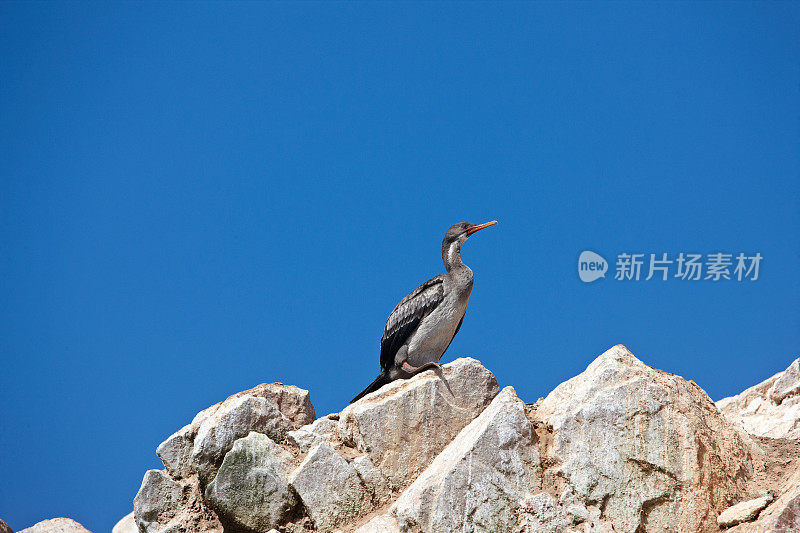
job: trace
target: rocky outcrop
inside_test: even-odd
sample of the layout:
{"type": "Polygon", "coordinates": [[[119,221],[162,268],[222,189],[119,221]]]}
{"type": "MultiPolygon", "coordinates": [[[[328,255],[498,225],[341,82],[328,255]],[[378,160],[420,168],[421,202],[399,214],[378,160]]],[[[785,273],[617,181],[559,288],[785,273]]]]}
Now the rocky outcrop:
{"type": "Polygon", "coordinates": [[[67,518],[55,518],[42,521],[30,527],[22,530],[17,533],[92,533],[74,520],[67,518]]]}
{"type": "MultiPolygon", "coordinates": [[[[721,402],[724,415],[699,386],[681,377],[648,367],[619,344],[602,354],[583,373],[558,386],[545,398],[527,405],[510,386],[500,391],[494,376],[475,359],[464,358],[406,380],[395,381],[338,412],[315,420],[307,391],[279,384],[266,384],[238,394],[202,412],[157,448],[165,470],[148,470],[134,502],[135,521],[140,532],[298,533],[307,531],[408,532],[640,532],[787,531],[800,527],[800,440],[787,430],[779,440],[749,429],[733,407],[737,401],[721,402]]],[[[776,407],[792,407],[797,388],[793,372],[785,371],[756,394],[776,407]]],[[[790,415],[782,414],[784,428],[790,415]]]]}
{"type": "Polygon", "coordinates": [[[774,438],[787,438],[796,439],[800,438],[800,359],[797,359],[785,370],[754,386],[747,389],[738,395],[720,400],[716,404],[719,409],[729,420],[738,425],[747,432],[756,435],[774,438]]]}

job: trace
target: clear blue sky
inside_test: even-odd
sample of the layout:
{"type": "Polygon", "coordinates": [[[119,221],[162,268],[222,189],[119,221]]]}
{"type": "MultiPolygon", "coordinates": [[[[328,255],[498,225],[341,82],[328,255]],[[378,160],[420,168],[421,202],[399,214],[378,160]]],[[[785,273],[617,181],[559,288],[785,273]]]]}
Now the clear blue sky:
{"type": "Polygon", "coordinates": [[[537,400],[615,343],[623,343],[647,363],[694,380],[718,400],[785,368],[800,352],[800,9],[793,3],[544,4],[422,3],[266,4],[12,3],[0,3],[0,412],[0,516],[16,530],[53,516],[68,516],[101,533],[130,511],[145,469],[160,467],[154,447],[208,405],[261,382],[281,381],[310,389],[318,415],[341,410],[378,372],[379,340],[385,319],[400,297],[442,270],[440,242],[446,228],[457,221],[501,221],[468,241],[462,255],[477,277],[464,325],[443,360],[475,356],[527,401],[537,400]],[[612,262],[619,252],[760,252],[764,259],[756,282],[578,280],[575,262],[582,249],[596,250],[612,262]]]}

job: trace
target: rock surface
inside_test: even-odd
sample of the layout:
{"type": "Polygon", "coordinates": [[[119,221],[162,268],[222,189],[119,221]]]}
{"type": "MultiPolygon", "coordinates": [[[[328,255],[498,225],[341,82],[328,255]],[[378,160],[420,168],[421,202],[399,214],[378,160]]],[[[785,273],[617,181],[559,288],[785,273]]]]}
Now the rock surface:
{"type": "Polygon", "coordinates": [[[133,511],[120,520],[112,529],[112,533],[138,533],[139,531],[138,527],[136,524],[133,511]]]}
{"type": "Polygon", "coordinates": [[[337,453],[327,442],[321,442],[312,449],[306,458],[289,477],[289,483],[302,501],[316,527],[321,530],[326,531],[347,523],[372,510],[370,494],[362,482],[354,466],[337,453]]]}
{"type": "Polygon", "coordinates": [[[716,516],[731,500],[744,491],[753,472],[751,440],[729,425],[702,389],[680,377],[648,367],[619,344],[602,354],[581,374],[560,385],[543,400],[535,416],[553,431],[552,445],[547,447],[545,458],[552,466],[545,474],[545,483],[555,486],[564,481],[557,494],[561,500],[599,506],[605,516],[619,530],[706,531],[716,527],[716,516]]]}
{"type": "Polygon", "coordinates": [[[286,522],[296,504],[296,496],[289,486],[286,477],[292,467],[293,457],[268,437],[259,433],[251,432],[248,436],[237,440],[226,455],[217,475],[205,491],[206,500],[225,522],[234,526],[255,531],[266,531],[282,523],[286,522]]]}
{"type": "Polygon", "coordinates": [[[519,506],[519,501],[527,492],[539,490],[541,484],[538,450],[534,444],[533,426],[526,416],[524,405],[512,387],[505,387],[479,416],[463,429],[399,498],[393,508],[402,531],[502,531],[515,521],[515,512],[519,506]]]}
{"type": "Polygon", "coordinates": [[[53,518],[55,519],[44,520],[28,528],[19,531],[18,533],[92,533],[74,520],[67,518],[53,518]]]}
{"type": "Polygon", "coordinates": [[[772,494],[768,494],[761,497],[738,503],[726,509],[718,516],[717,521],[720,527],[729,527],[744,522],[749,522],[756,518],[760,512],[772,502],[774,498],[772,494]]]}
{"type": "Polygon", "coordinates": [[[800,359],[797,359],[785,370],[754,386],[747,389],[738,395],[720,400],[716,404],[722,413],[730,420],[751,434],[775,438],[800,438],[800,359]]]}
{"type": "Polygon", "coordinates": [[[134,502],[134,518],[141,532],[296,533],[315,531],[374,533],[425,532],[522,532],[583,533],[718,532],[722,526],[733,533],[800,530],[800,414],[795,410],[800,392],[800,363],[735,397],[714,404],[699,386],[678,376],[648,367],[619,344],[596,358],[583,373],[563,383],[533,405],[524,403],[510,386],[500,391],[494,376],[475,359],[457,359],[442,368],[389,384],[336,414],[316,419],[306,390],[280,384],[265,384],[235,395],[199,413],[192,422],[165,440],[156,450],[166,469],[148,471],[134,502]]]}
{"type": "Polygon", "coordinates": [[[452,439],[490,403],[499,390],[495,377],[475,359],[464,358],[445,365],[443,378],[431,370],[419,374],[412,379],[394,381],[346,408],[341,412],[338,429],[342,438],[367,455],[388,480],[393,488],[403,488],[419,475],[452,439]]]}

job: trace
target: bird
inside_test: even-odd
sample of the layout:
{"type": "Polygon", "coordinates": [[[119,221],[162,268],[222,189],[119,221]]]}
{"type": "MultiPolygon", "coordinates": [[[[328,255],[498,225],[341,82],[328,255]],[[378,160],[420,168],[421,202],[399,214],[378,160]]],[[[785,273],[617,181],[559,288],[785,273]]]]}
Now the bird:
{"type": "Polygon", "coordinates": [[[381,372],[369,386],[349,402],[354,403],[366,395],[397,379],[407,379],[424,370],[434,367],[442,369],[438,362],[449,346],[462,325],[473,284],[473,271],[461,260],[461,247],[468,238],[478,231],[499,223],[495,220],[481,224],[462,222],[452,225],[445,234],[442,244],[442,257],[446,272],[426,281],[400,301],[388,317],[381,340],[380,359],[381,372]]]}

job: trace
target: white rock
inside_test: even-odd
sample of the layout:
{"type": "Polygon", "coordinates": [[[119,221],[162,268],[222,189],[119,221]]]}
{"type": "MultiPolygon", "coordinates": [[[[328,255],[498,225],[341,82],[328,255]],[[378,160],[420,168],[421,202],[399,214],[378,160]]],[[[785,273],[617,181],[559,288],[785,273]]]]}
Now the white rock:
{"type": "Polygon", "coordinates": [[[755,435],[776,438],[800,438],[800,359],[797,359],[785,370],[735,396],[722,399],[716,402],[717,407],[728,419],[737,424],[746,431],[755,435]]]}
{"type": "Polygon", "coordinates": [[[753,470],[750,440],[727,423],[702,389],[680,377],[647,367],[620,344],[600,355],[582,374],[561,384],[541,402],[535,416],[553,428],[552,445],[548,445],[546,462],[555,465],[544,473],[545,484],[555,484],[558,479],[565,480],[576,501],[589,505],[602,505],[604,515],[619,531],[634,532],[641,526],[648,531],[706,531],[717,527],[714,518],[729,502],[743,492],[753,470]]]}
{"type": "Polygon", "coordinates": [[[328,443],[323,441],[315,446],[305,459],[289,477],[289,482],[300,498],[316,528],[321,531],[329,531],[338,526],[348,523],[373,510],[369,492],[362,483],[353,465],[349,463],[334,450],[328,443]]]}
{"type": "Polygon", "coordinates": [[[301,452],[306,452],[323,439],[331,442],[335,441],[338,436],[337,430],[338,422],[327,417],[323,417],[296,430],[289,431],[287,435],[287,440],[292,444],[298,447],[301,452]]]}
{"type": "Polygon", "coordinates": [[[372,462],[369,456],[364,455],[360,457],[355,458],[352,463],[363,483],[371,494],[373,504],[379,506],[389,502],[392,496],[388,481],[372,462]]]}
{"type": "Polygon", "coordinates": [[[767,494],[761,497],[738,503],[724,510],[717,518],[717,522],[720,527],[729,527],[744,522],[748,522],[754,520],[762,510],[768,506],[774,499],[771,494],[767,494]]]}
{"type": "Polygon", "coordinates": [[[545,492],[526,495],[520,503],[519,521],[519,531],[527,533],[561,533],[578,523],[583,522],[588,518],[588,513],[585,508],[574,506],[569,510],[560,504],[556,498],[545,492]]]}
{"type": "Polygon", "coordinates": [[[497,382],[493,375],[476,360],[462,357],[444,366],[444,379],[431,369],[408,380],[397,380],[345,408],[341,413],[338,427],[341,438],[356,445],[361,452],[366,453],[389,481],[393,488],[402,488],[408,485],[465,426],[481,413],[498,392],[497,382]]]}
{"type": "Polygon", "coordinates": [[[120,520],[112,529],[112,533],[139,533],[139,530],[136,524],[133,511],[120,520]]]}
{"type": "Polygon", "coordinates": [[[293,426],[288,418],[281,413],[273,402],[264,398],[245,395],[223,403],[213,414],[204,418],[197,431],[192,450],[192,463],[203,485],[210,483],[225,455],[232,447],[235,441],[253,431],[264,434],[276,441],[282,441],[293,426]]]}
{"type": "Polygon", "coordinates": [[[539,459],[537,449],[533,444],[534,434],[531,422],[526,417],[524,403],[517,397],[513,387],[506,387],[479,416],[463,429],[418,478],[400,496],[393,507],[402,531],[477,531],[494,532],[507,530],[515,521],[515,513],[523,495],[542,484],[538,473],[539,459]]]}
{"type": "Polygon", "coordinates": [[[67,518],[53,518],[55,519],[44,520],[28,528],[19,531],[18,533],[92,533],[74,520],[67,518]]]}
{"type": "Polygon", "coordinates": [[[381,515],[372,519],[362,526],[355,530],[355,533],[400,533],[400,531],[396,518],[390,515],[381,515]]]}
{"type": "Polygon", "coordinates": [[[275,527],[285,521],[296,505],[296,498],[290,489],[286,478],[291,468],[293,460],[292,456],[263,434],[251,432],[248,436],[237,440],[227,454],[216,476],[206,489],[205,494],[206,500],[219,515],[225,523],[256,531],[264,531],[275,527]]]}

